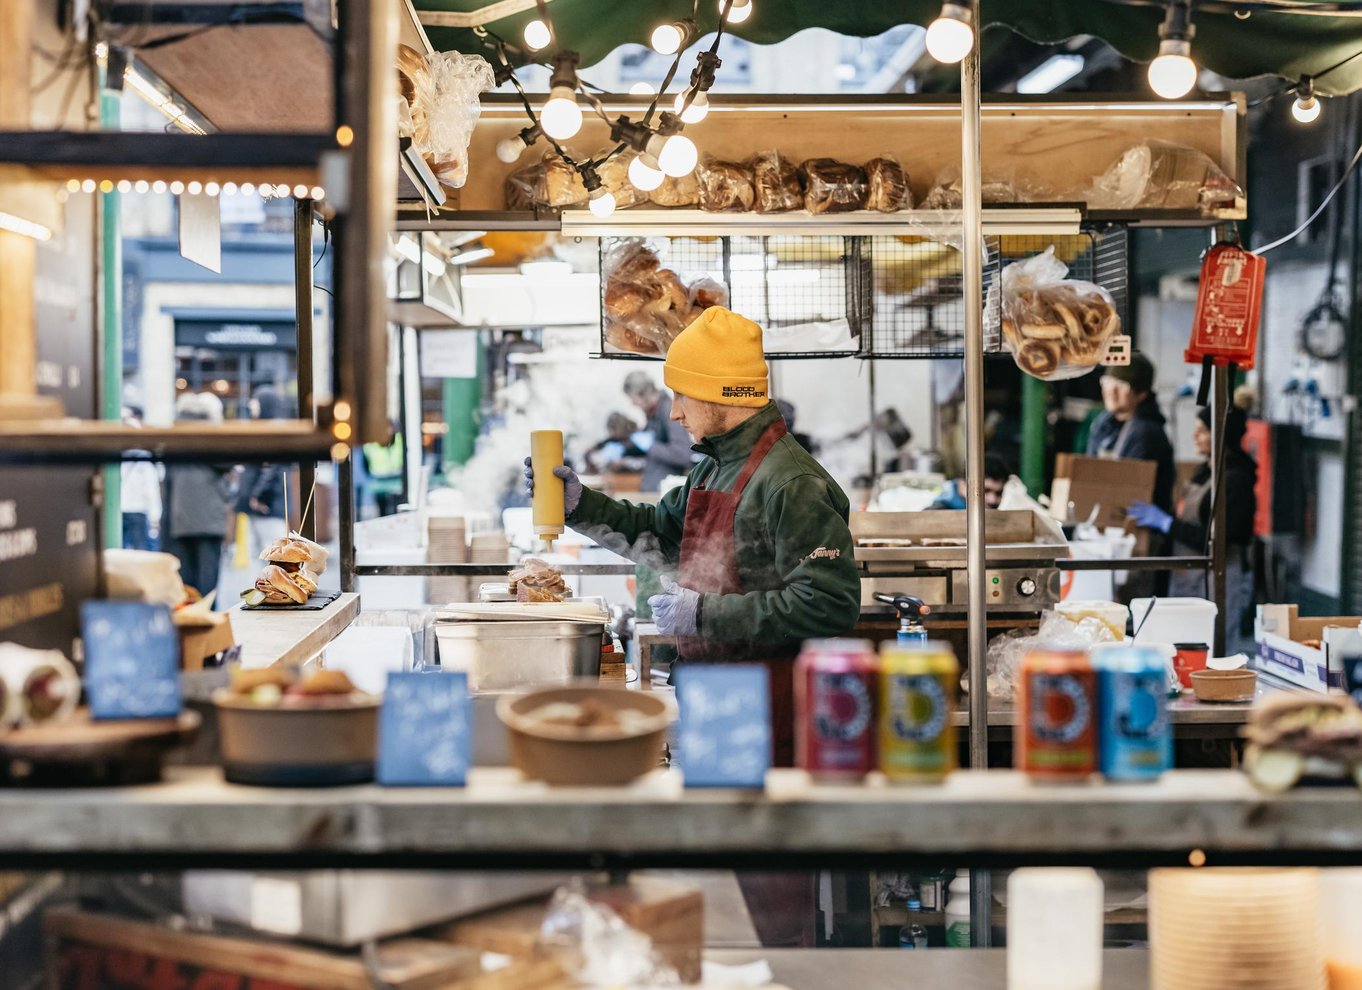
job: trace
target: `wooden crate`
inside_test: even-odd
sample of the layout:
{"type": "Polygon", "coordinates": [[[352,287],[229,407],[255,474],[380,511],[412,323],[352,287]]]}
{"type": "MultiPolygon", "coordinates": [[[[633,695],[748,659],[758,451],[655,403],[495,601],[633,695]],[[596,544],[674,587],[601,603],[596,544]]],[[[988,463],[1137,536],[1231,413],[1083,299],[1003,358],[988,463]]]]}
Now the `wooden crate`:
{"type": "MultiPolygon", "coordinates": [[[[360,957],[279,942],[178,931],[158,925],[61,907],[49,910],[44,917],[47,990],[369,990],[375,984],[360,957]]],[[[382,943],[378,950],[378,971],[384,985],[396,990],[463,990],[482,975],[479,952],[440,941],[404,938],[382,943]]]]}

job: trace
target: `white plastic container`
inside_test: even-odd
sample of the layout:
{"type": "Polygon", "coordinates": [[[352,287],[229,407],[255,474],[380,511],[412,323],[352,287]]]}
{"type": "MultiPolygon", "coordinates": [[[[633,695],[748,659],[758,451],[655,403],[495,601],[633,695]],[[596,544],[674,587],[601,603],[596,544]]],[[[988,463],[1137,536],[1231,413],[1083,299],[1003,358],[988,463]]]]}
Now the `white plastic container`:
{"type": "Polygon", "coordinates": [[[1213,648],[1216,617],[1219,609],[1214,602],[1198,598],[1136,598],[1131,603],[1132,629],[1138,631],[1133,640],[1140,643],[1205,643],[1213,648]]]}
{"type": "Polygon", "coordinates": [[[1007,990],[1101,990],[1104,886],[1095,871],[1085,868],[1016,869],[1009,877],[1007,895],[1007,990]]]}
{"type": "Polygon", "coordinates": [[[1126,606],[1117,602],[1095,600],[1085,601],[1076,601],[1066,600],[1056,604],[1055,612],[1067,619],[1076,626],[1086,618],[1091,617],[1101,621],[1111,632],[1115,643],[1123,641],[1130,612],[1126,606]]]}
{"type": "Polygon", "coordinates": [[[970,877],[968,869],[959,869],[948,887],[948,898],[945,910],[946,946],[950,947],[969,948],[971,943],[970,895],[970,877]]]}

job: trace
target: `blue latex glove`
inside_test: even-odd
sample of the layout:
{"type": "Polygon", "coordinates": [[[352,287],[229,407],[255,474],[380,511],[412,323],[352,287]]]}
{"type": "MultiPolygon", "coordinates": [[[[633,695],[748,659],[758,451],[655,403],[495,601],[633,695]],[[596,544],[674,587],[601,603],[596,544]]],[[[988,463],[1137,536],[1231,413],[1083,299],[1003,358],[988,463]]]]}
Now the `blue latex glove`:
{"type": "MultiPolygon", "coordinates": [[[[580,501],[583,489],[583,485],[575,472],[571,468],[561,465],[553,469],[553,474],[564,481],[564,506],[565,514],[570,515],[574,512],[580,501]]],[[[524,474],[527,494],[532,497],[534,488],[534,474],[531,457],[525,457],[524,462],[524,474]]]]}
{"type": "Polygon", "coordinates": [[[1127,510],[1128,518],[1134,521],[1140,526],[1158,531],[1167,534],[1171,528],[1173,517],[1168,513],[1154,505],[1142,501],[1138,501],[1131,504],[1127,510]]]}
{"type": "Polygon", "coordinates": [[[699,592],[679,586],[665,574],[660,579],[663,593],[649,597],[648,603],[659,632],[665,635],[685,636],[695,634],[697,629],[698,612],[701,596],[699,592]]]}

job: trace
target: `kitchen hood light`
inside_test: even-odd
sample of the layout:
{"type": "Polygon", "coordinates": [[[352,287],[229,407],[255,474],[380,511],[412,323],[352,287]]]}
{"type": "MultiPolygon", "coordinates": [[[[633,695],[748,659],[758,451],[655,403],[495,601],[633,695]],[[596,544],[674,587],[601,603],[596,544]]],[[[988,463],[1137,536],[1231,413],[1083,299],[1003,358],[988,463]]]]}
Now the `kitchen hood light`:
{"type": "Polygon", "coordinates": [[[1051,57],[1019,79],[1016,86],[1016,92],[1022,94],[1040,94],[1052,92],[1081,72],[1085,65],[1084,56],[1075,54],[1059,54],[1051,57]]]}
{"type": "Polygon", "coordinates": [[[940,16],[930,24],[926,32],[926,47],[930,55],[939,62],[946,64],[955,64],[964,59],[974,46],[975,38],[970,7],[961,4],[948,2],[943,5],[940,16]]]}

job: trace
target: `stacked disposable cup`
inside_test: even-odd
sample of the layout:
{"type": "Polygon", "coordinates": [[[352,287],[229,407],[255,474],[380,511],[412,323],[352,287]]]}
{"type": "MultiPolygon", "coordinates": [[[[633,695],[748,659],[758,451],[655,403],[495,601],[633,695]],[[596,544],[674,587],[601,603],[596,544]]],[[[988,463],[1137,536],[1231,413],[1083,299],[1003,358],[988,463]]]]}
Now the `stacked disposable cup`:
{"type": "Polygon", "coordinates": [[[1094,870],[1083,868],[1016,869],[1009,878],[1007,892],[1007,990],[1100,990],[1102,971],[1104,885],[1094,870]]]}
{"type": "MultiPolygon", "coordinates": [[[[432,514],[427,518],[427,563],[463,564],[468,562],[468,551],[464,518],[460,516],[444,516],[432,514]]],[[[468,601],[468,578],[461,576],[428,577],[427,584],[427,597],[434,605],[468,601]]]]}
{"type": "Polygon", "coordinates": [[[1332,868],[1320,870],[1320,907],[1324,952],[1329,979],[1330,990],[1362,990],[1362,868],[1332,868]]]}
{"type": "Polygon", "coordinates": [[[1323,990],[1326,984],[1319,906],[1319,874],[1312,869],[1157,869],[1149,873],[1149,920],[1152,990],[1323,990]]]}

